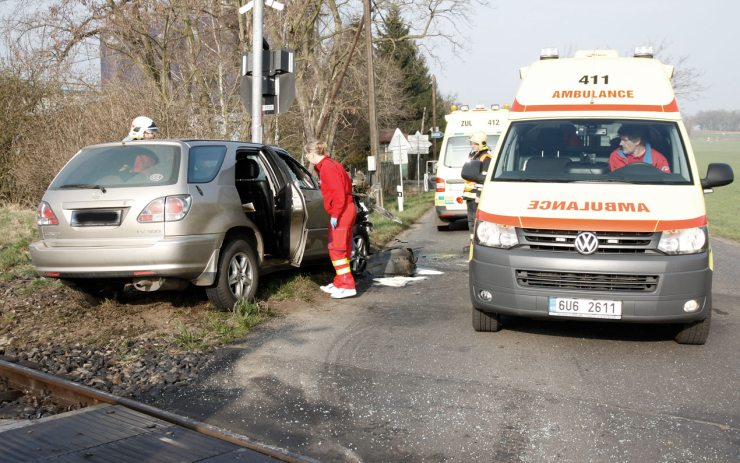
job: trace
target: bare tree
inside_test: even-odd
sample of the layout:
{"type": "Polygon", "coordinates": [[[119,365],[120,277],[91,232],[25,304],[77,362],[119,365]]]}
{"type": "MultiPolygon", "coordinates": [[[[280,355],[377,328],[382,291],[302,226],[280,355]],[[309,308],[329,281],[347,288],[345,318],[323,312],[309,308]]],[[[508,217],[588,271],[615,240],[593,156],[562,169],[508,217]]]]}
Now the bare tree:
{"type": "Polygon", "coordinates": [[[706,88],[701,81],[702,72],[696,68],[689,66],[689,57],[685,55],[674,57],[667,52],[671,48],[667,42],[663,41],[653,45],[654,55],[667,64],[674,65],[674,73],[672,81],[673,86],[676,96],[689,100],[696,100],[706,88]]]}

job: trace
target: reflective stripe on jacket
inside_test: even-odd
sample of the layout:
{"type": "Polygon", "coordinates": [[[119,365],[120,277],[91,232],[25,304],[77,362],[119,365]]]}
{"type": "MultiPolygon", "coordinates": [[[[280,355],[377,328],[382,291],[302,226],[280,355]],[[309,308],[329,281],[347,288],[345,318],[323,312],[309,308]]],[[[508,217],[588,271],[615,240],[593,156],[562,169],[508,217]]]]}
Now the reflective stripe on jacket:
{"type": "MultiPolygon", "coordinates": [[[[464,188],[462,197],[467,200],[475,200],[477,201],[481,194],[483,186],[484,185],[465,180],[464,183],[464,188]]],[[[487,148],[486,150],[477,152],[468,159],[470,160],[478,160],[482,161],[481,174],[485,176],[487,173],[492,156],[487,148]]]]}

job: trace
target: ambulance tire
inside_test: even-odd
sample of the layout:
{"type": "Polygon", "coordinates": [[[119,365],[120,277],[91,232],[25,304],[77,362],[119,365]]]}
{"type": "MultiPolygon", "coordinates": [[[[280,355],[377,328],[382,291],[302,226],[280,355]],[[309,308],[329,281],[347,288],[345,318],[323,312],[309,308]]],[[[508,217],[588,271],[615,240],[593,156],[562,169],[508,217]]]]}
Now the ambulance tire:
{"type": "Polygon", "coordinates": [[[675,342],[680,344],[695,345],[703,345],[707,341],[710,329],[711,321],[711,309],[710,309],[707,317],[703,320],[682,325],[678,329],[674,338],[675,342]]]}
{"type": "Polygon", "coordinates": [[[438,215],[436,218],[436,226],[438,231],[449,231],[450,227],[450,222],[442,220],[438,215]]]}
{"type": "Polygon", "coordinates": [[[501,330],[502,326],[499,314],[488,313],[474,307],[472,309],[472,324],[475,331],[480,332],[497,332],[501,330]]]}

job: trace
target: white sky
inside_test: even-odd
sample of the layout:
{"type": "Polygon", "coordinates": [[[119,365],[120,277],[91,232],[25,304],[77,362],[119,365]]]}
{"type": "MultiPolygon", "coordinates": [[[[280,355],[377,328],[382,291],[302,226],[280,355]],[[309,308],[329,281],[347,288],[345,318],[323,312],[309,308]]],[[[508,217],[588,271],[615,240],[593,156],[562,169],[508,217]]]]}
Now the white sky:
{"type": "Polygon", "coordinates": [[[436,77],[439,90],[443,95],[457,95],[457,103],[470,104],[512,103],[519,81],[519,68],[536,61],[542,48],[557,47],[561,56],[570,55],[577,49],[615,48],[623,55],[631,55],[636,45],[662,45],[666,56],[674,63],[686,56],[685,65],[700,72],[700,84],[706,88],[695,100],[678,99],[679,107],[684,115],[712,109],[740,110],[740,0],[488,0],[489,7],[480,9],[466,33],[466,50],[453,51],[451,47],[437,45],[434,50],[439,60],[429,59],[429,69],[436,77]]]}

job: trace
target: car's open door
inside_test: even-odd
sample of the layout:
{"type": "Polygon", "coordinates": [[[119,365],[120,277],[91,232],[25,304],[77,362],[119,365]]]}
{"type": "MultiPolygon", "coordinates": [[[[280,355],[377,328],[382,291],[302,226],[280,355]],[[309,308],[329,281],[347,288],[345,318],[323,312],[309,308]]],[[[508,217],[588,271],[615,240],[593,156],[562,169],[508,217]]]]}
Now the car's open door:
{"type": "Polygon", "coordinates": [[[291,182],[288,183],[289,193],[291,196],[290,203],[292,211],[290,217],[289,246],[289,257],[291,265],[296,266],[300,266],[304,253],[307,237],[307,218],[308,218],[305,200],[301,191],[296,185],[291,182]]]}

